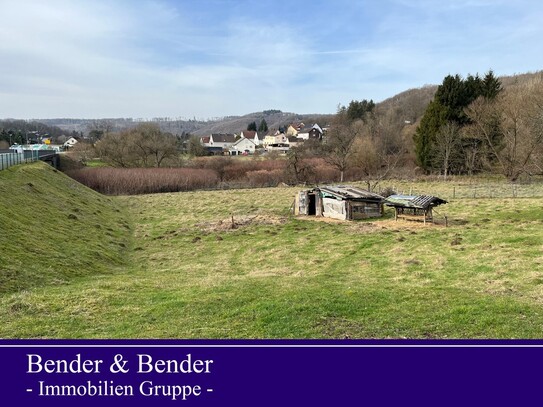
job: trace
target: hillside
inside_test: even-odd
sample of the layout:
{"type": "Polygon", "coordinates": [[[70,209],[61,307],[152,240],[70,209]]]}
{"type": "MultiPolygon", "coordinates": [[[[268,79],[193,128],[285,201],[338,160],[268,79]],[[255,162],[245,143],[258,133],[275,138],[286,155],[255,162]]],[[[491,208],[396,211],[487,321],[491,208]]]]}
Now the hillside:
{"type": "Polygon", "coordinates": [[[39,163],[15,166],[0,172],[0,246],[2,253],[0,257],[0,293],[11,293],[38,286],[63,285],[75,277],[101,273],[110,273],[126,262],[125,255],[131,240],[131,229],[124,211],[117,201],[92,191],[44,163],[39,163]]]}
{"type": "MultiPolygon", "coordinates": [[[[176,134],[188,133],[198,135],[204,135],[212,133],[238,133],[242,130],[246,129],[248,124],[254,121],[259,124],[261,120],[265,119],[270,129],[279,127],[297,121],[302,121],[306,124],[318,123],[322,126],[328,124],[332,116],[331,114],[302,114],[283,112],[279,110],[271,110],[252,113],[241,116],[231,116],[204,120],[166,117],[150,119],[159,124],[162,130],[176,134]]],[[[437,88],[438,84],[430,84],[419,88],[408,89],[382,101],[376,103],[376,109],[389,118],[391,124],[401,128],[407,121],[415,125],[422,116],[427,105],[431,100],[437,88]]],[[[56,126],[68,133],[74,131],[86,134],[93,129],[102,127],[106,123],[110,131],[119,131],[126,128],[132,127],[145,120],[140,118],[72,119],[74,118],[61,118],[59,119],[41,119],[37,121],[50,126],[56,126]]],[[[541,75],[543,71],[539,71],[499,77],[503,84],[504,88],[529,81],[537,75],[541,75]]],[[[369,97],[366,95],[353,95],[352,99],[359,100],[369,97]]],[[[409,138],[412,134],[412,129],[407,132],[409,138]]],[[[347,105],[351,100],[346,100],[342,104],[347,105]]],[[[468,73],[462,73],[463,77],[468,73]]]]}
{"type": "MultiPolygon", "coordinates": [[[[193,119],[187,120],[176,118],[155,118],[151,121],[158,123],[163,131],[180,135],[184,133],[188,133],[198,135],[203,135],[213,133],[238,133],[247,128],[248,124],[254,121],[259,124],[262,119],[266,120],[267,124],[270,129],[276,129],[280,127],[296,121],[301,121],[307,124],[313,124],[317,122],[323,126],[327,124],[332,115],[320,114],[300,114],[283,112],[275,110],[257,112],[248,114],[241,116],[230,116],[221,118],[206,120],[199,120],[193,119]]],[[[87,119],[41,119],[40,122],[45,123],[51,126],[57,126],[69,134],[73,131],[80,132],[87,134],[93,129],[102,126],[107,123],[111,131],[118,131],[135,126],[143,121],[143,119],[110,118],[97,120],[87,119]]]]}
{"type": "MultiPolygon", "coordinates": [[[[352,222],[288,215],[297,187],[169,193],[108,198],[94,194],[41,166],[20,168],[17,183],[11,182],[7,191],[21,198],[9,202],[17,217],[38,210],[55,217],[56,228],[46,219],[12,225],[6,234],[15,242],[2,241],[3,271],[7,260],[10,273],[23,272],[36,288],[0,294],[0,338],[117,338],[224,339],[311,338],[315,339],[374,338],[444,339],[449,338],[541,338],[543,334],[543,271],[541,214],[542,184],[516,186],[497,180],[458,177],[446,182],[393,180],[383,184],[403,193],[436,194],[449,202],[434,212],[438,225],[396,220],[388,207],[383,218],[352,222]],[[105,273],[105,251],[120,264],[119,245],[127,235],[115,203],[127,209],[133,222],[133,243],[129,263],[105,273]],[[43,205],[45,192],[58,194],[53,210],[43,205]],[[32,227],[21,237],[13,232],[23,224],[32,227]],[[27,190],[28,176],[32,176],[36,191],[27,190]],[[33,251],[36,245],[43,245],[41,258],[33,251]],[[88,276],[69,280],[72,271],[88,276]],[[79,220],[67,218],[66,213],[73,213],[79,220]],[[91,216],[100,209],[102,218],[91,216]],[[110,226],[115,236],[104,233],[110,226]],[[81,212],[62,210],[79,207],[81,212]],[[46,273],[46,281],[35,281],[46,273]],[[36,226],[42,220],[43,231],[36,226]],[[45,263],[45,254],[53,260],[45,263]]],[[[1,175],[2,196],[6,193],[5,175],[1,175]]]]}

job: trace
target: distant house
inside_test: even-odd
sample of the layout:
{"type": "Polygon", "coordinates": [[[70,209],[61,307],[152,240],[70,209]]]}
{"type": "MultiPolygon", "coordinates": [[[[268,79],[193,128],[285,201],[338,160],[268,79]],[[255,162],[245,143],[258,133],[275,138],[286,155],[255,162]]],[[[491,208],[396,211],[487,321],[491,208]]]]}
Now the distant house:
{"type": "Polygon", "coordinates": [[[241,138],[245,138],[251,140],[256,146],[260,146],[262,143],[257,132],[258,131],[251,131],[245,130],[240,133],[241,138]]]}
{"type": "Polygon", "coordinates": [[[404,219],[423,220],[425,224],[428,221],[433,222],[433,208],[448,202],[435,196],[423,195],[414,196],[408,195],[390,195],[385,201],[386,205],[395,209],[395,220],[402,218],[404,219]]]}
{"type": "Polygon", "coordinates": [[[302,122],[296,122],[289,125],[286,131],[287,136],[297,136],[297,135],[305,126],[306,125],[302,122]]]}
{"type": "Polygon", "coordinates": [[[208,136],[200,137],[200,143],[206,148],[208,155],[221,155],[233,145],[236,141],[236,136],[233,134],[225,134],[215,133],[208,136]]]}
{"type": "Polygon", "coordinates": [[[322,139],[324,132],[322,128],[316,123],[315,123],[309,132],[309,139],[313,139],[322,140],[322,139]]]}
{"type": "Polygon", "coordinates": [[[226,149],[232,146],[236,141],[236,136],[233,134],[218,133],[214,133],[209,136],[209,140],[206,146],[213,147],[220,147],[226,149]]]}
{"type": "Polygon", "coordinates": [[[295,201],[294,210],[294,214],[322,217],[326,217],[344,220],[355,220],[383,216],[383,207],[384,197],[377,194],[354,187],[348,186],[338,185],[336,186],[327,186],[299,192],[296,197],[295,201]]]}
{"type": "Polygon", "coordinates": [[[320,126],[317,124],[315,124],[311,127],[307,127],[299,131],[297,135],[297,138],[304,140],[314,139],[318,140],[322,140],[323,133],[324,133],[320,126]]]}
{"type": "Polygon", "coordinates": [[[74,145],[78,143],[78,140],[73,137],[68,138],[63,144],[63,148],[70,148],[74,146],[74,145]]]}
{"type": "Polygon", "coordinates": [[[278,131],[274,133],[267,134],[263,141],[264,146],[267,147],[271,145],[282,144],[287,144],[288,140],[287,135],[278,131]]]}
{"type": "Polygon", "coordinates": [[[255,153],[256,145],[252,140],[248,138],[242,137],[232,145],[233,146],[229,149],[231,155],[242,155],[251,154],[251,155],[255,153]]]}

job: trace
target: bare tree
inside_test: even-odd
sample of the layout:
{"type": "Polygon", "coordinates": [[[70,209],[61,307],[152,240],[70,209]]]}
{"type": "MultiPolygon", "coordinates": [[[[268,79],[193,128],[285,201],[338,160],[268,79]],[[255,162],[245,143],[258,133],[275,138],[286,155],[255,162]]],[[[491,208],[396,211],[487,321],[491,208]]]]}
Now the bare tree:
{"type": "Polygon", "coordinates": [[[540,78],[528,83],[511,87],[503,92],[494,100],[490,101],[480,98],[471,104],[466,111],[480,135],[485,141],[496,162],[500,172],[513,182],[523,173],[531,174],[531,169],[534,165],[534,158],[543,141],[543,82],[540,78]]]}
{"type": "Polygon", "coordinates": [[[287,166],[285,170],[288,179],[295,184],[298,184],[307,182],[311,167],[307,160],[308,156],[308,150],[303,147],[293,147],[288,150],[287,156],[287,166]]]}
{"type": "Polygon", "coordinates": [[[351,164],[351,156],[353,152],[352,147],[357,135],[363,124],[362,120],[358,120],[353,122],[348,119],[346,107],[338,108],[338,113],[337,113],[332,126],[328,132],[327,136],[323,145],[323,157],[325,161],[340,172],[340,182],[344,182],[344,174],[351,164]]]}
{"type": "Polygon", "coordinates": [[[97,157],[97,152],[92,144],[81,141],[73,146],[69,153],[74,159],[80,162],[85,165],[91,160],[97,157]]]}
{"type": "Polygon", "coordinates": [[[487,157],[487,149],[485,146],[485,142],[479,135],[476,125],[469,125],[461,128],[461,140],[460,142],[463,159],[463,167],[469,176],[473,175],[475,172],[483,170],[486,167],[490,167],[487,157]]]}
{"type": "Polygon", "coordinates": [[[122,133],[110,133],[97,142],[95,145],[99,155],[104,161],[114,166],[123,167],[129,167],[134,166],[133,151],[133,146],[131,146],[129,138],[126,133],[120,132],[122,133]]]}
{"type": "Polygon", "coordinates": [[[100,119],[102,120],[97,120],[93,121],[89,128],[89,138],[91,143],[95,143],[101,139],[102,137],[106,136],[112,132],[114,128],[114,122],[110,120],[104,119],[100,119]]]}
{"type": "Polygon", "coordinates": [[[110,133],[103,137],[96,145],[101,157],[108,162],[114,165],[124,167],[145,167],[149,166],[160,167],[166,159],[177,157],[177,140],[173,135],[162,133],[157,125],[153,123],[144,123],[134,128],[117,133],[110,133]]]}
{"type": "Polygon", "coordinates": [[[434,155],[436,162],[443,169],[444,180],[446,180],[448,175],[451,164],[454,156],[459,152],[461,147],[460,128],[457,123],[448,121],[445,125],[444,124],[436,135],[436,139],[434,145],[435,150],[434,155]]]}
{"type": "Polygon", "coordinates": [[[147,160],[152,158],[153,166],[160,167],[165,159],[175,157],[178,155],[176,138],[171,134],[162,132],[157,124],[151,123],[142,123],[134,129],[134,138],[138,140],[139,148],[143,150],[145,154],[145,163],[147,166],[147,160]]]}
{"type": "Polygon", "coordinates": [[[366,184],[368,191],[373,191],[380,182],[390,176],[392,171],[397,167],[401,160],[403,155],[403,151],[399,149],[389,149],[383,140],[369,134],[365,134],[356,138],[353,147],[353,153],[351,157],[351,164],[360,171],[361,178],[366,184]]]}

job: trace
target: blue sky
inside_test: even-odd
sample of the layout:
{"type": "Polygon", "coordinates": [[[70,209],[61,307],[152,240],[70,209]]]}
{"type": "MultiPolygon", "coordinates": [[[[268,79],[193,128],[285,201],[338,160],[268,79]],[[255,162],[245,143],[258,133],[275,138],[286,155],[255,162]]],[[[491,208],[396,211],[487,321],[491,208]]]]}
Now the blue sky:
{"type": "Polygon", "coordinates": [[[32,118],[175,117],[204,119],[271,109],[302,113],[334,113],[338,104],[348,104],[350,100],[372,99],[378,102],[407,89],[440,83],[447,74],[483,74],[492,68],[498,76],[543,70],[543,4],[538,0],[503,1],[499,0],[287,0],[180,0],[124,1],[108,0],[0,0],[0,118],[32,118]]]}

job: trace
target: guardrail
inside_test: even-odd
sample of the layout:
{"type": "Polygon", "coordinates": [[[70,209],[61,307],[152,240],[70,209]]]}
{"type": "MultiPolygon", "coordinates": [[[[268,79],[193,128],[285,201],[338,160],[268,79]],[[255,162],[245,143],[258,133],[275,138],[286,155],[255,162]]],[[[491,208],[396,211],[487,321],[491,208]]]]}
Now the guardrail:
{"type": "MultiPolygon", "coordinates": [[[[45,155],[38,150],[34,151],[30,150],[25,150],[24,152],[0,153],[0,171],[8,168],[14,165],[33,162],[38,160],[45,155]]],[[[48,154],[55,154],[49,151],[48,154]]]]}

